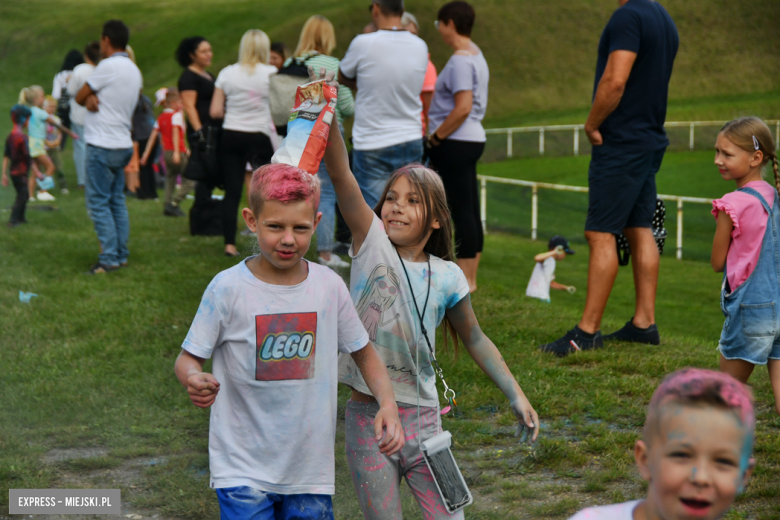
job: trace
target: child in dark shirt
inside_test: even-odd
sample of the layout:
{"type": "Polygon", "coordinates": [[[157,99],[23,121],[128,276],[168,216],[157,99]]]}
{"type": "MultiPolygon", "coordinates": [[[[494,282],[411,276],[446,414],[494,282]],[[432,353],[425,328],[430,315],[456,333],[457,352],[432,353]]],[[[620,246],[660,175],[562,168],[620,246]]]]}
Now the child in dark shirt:
{"type": "Polygon", "coordinates": [[[13,124],[13,128],[6,140],[2,168],[2,175],[1,182],[4,187],[8,185],[8,173],[10,165],[10,174],[16,193],[16,197],[7,227],[15,227],[20,224],[26,223],[25,214],[26,205],[29,197],[29,193],[27,181],[29,173],[32,167],[32,159],[30,154],[27,135],[22,131],[27,127],[31,114],[30,109],[23,105],[17,104],[11,108],[11,117],[13,124]]]}

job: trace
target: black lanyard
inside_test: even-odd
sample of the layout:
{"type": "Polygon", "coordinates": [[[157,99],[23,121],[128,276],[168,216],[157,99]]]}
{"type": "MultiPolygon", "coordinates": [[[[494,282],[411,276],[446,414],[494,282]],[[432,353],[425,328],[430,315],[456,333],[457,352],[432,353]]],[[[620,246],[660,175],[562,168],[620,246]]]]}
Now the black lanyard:
{"type": "MultiPolygon", "coordinates": [[[[457,406],[455,399],[455,392],[447,384],[443,376],[443,373],[436,359],[435,354],[428,336],[427,330],[424,324],[424,317],[429,299],[430,294],[431,280],[430,255],[427,253],[427,259],[428,271],[427,276],[428,280],[426,297],[422,314],[420,312],[408,272],[398,250],[396,249],[399,260],[403,269],[410,289],[411,295],[417,315],[420,321],[421,330],[429,349],[430,359],[435,372],[441,380],[445,389],[444,396],[451,406],[457,406]]],[[[419,366],[418,368],[418,378],[419,376],[419,366]]]]}

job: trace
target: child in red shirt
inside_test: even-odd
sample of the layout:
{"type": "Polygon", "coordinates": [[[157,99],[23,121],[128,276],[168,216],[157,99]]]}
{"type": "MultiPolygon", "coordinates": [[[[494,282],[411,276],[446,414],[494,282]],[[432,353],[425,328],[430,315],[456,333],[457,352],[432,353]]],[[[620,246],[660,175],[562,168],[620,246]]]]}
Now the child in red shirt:
{"type": "Polygon", "coordinates": [[[8,186],[8,178],[7,174],[10,165],[10,174],[16,193],[16,198],[12,208],[10,220],[7,225],[12,228],[27,221],[25,217],[25,210],[29,196],[28,181],[28,174],[33,166],[29,148],[27,135],[23,131],[28,125],[31,114],[30,109],[23,105],[16,104],[11,108],[11,117],[13,124],[13,128],[6,140],[2,168],[2,176],[0,181],[4,187],[8,186]]]}
{"type": "Polygon", "coordinates": [[[140,161],[142,165],[146,164],[155,145],[158,133],[161,137],[166,169],[166,177],[164,207],[164,215],[180,217],[185,215],[178,205],[194,187],[195,183],[182,175],[186,168],[189,154],[184,141],[185,124],[182,110],[183,105],[177,88],[168,88],[164,103],[165,109],[160,115],[148,140],[146,148],[140,161]],[[176,180],[179,175],[183,176],[180,189],[174,194],[176,186],[176,180]]]}

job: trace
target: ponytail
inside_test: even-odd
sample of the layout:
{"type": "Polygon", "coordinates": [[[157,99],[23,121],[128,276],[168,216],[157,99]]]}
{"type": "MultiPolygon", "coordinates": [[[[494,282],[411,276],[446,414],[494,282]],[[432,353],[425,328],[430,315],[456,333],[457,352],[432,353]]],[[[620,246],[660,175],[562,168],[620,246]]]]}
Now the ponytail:
{"type": "Polygon", "coordinates": [[[20,92],[18,102],[19,104],[28,105],[29,88],[25,87],[20,92]]]}
{"type": "Polygon", "coordinates": [[[39,94],[44,96],[44,92],[43,88],[37,85],[32,85],[32,86],[23,88],[20,92],[18,103],[28,106],[34,105],[33,104],[39,94]]]}
{"type": "Polygon", "coordinates": [[[776,151],[772,156],[773,169],[775,181],[776,188],[778,192],[778,195],[780,195],[780,174],[778,170],[778,159],[776,151]]]}

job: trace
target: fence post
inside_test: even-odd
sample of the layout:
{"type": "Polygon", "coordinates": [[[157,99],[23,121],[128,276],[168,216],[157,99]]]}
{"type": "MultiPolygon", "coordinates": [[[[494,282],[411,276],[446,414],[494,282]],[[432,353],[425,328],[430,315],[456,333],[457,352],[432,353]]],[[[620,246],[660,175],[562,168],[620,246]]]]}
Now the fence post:
{"type": "Polygon", "coordinates": [[[512,158],[513,154],[513,134],[511,130],[510,129],[507,133],[507,156],[508,158],[512,158]]]}
{"type": "Polygon", "coordinates": [[[676,258],[681,261],[682,258],[683,236],[683,200],[680,198],[678,198],[677,203],[677,241],[676,258]]]}
{"type": "Polygon", "coordinates": [[[538,188],[535,183],[532,187],[532,231],[531,236],[532,240],[537,240],[538,209],[538,188]]]}
{"type": "Polygon", "coordinates": [[[544,128],[540,128],[539,133],[539,153],[540,155],[544,155],[544,128]]]}
{"type": "Polygon", "coordinates": [[[486,219],[487,207],[486,209],[487,197],[487,182],[484,178],[480,180],[481,187],[480,190],[480,216],[483,230],[483,234],[487,234],[486,219]]]}
{"type": "Polygon", "coordinates": [[[691,123],[690,126],[689,147],[690,151],[694,151],[694,127],[695,129],[694,123],[691,123]]]}
{"type": "Polygon", "coordinates": [[[579,129],[576,125],[573,131],[573,148],[574,156],[578,156],[579,152],[579,129]]]}

